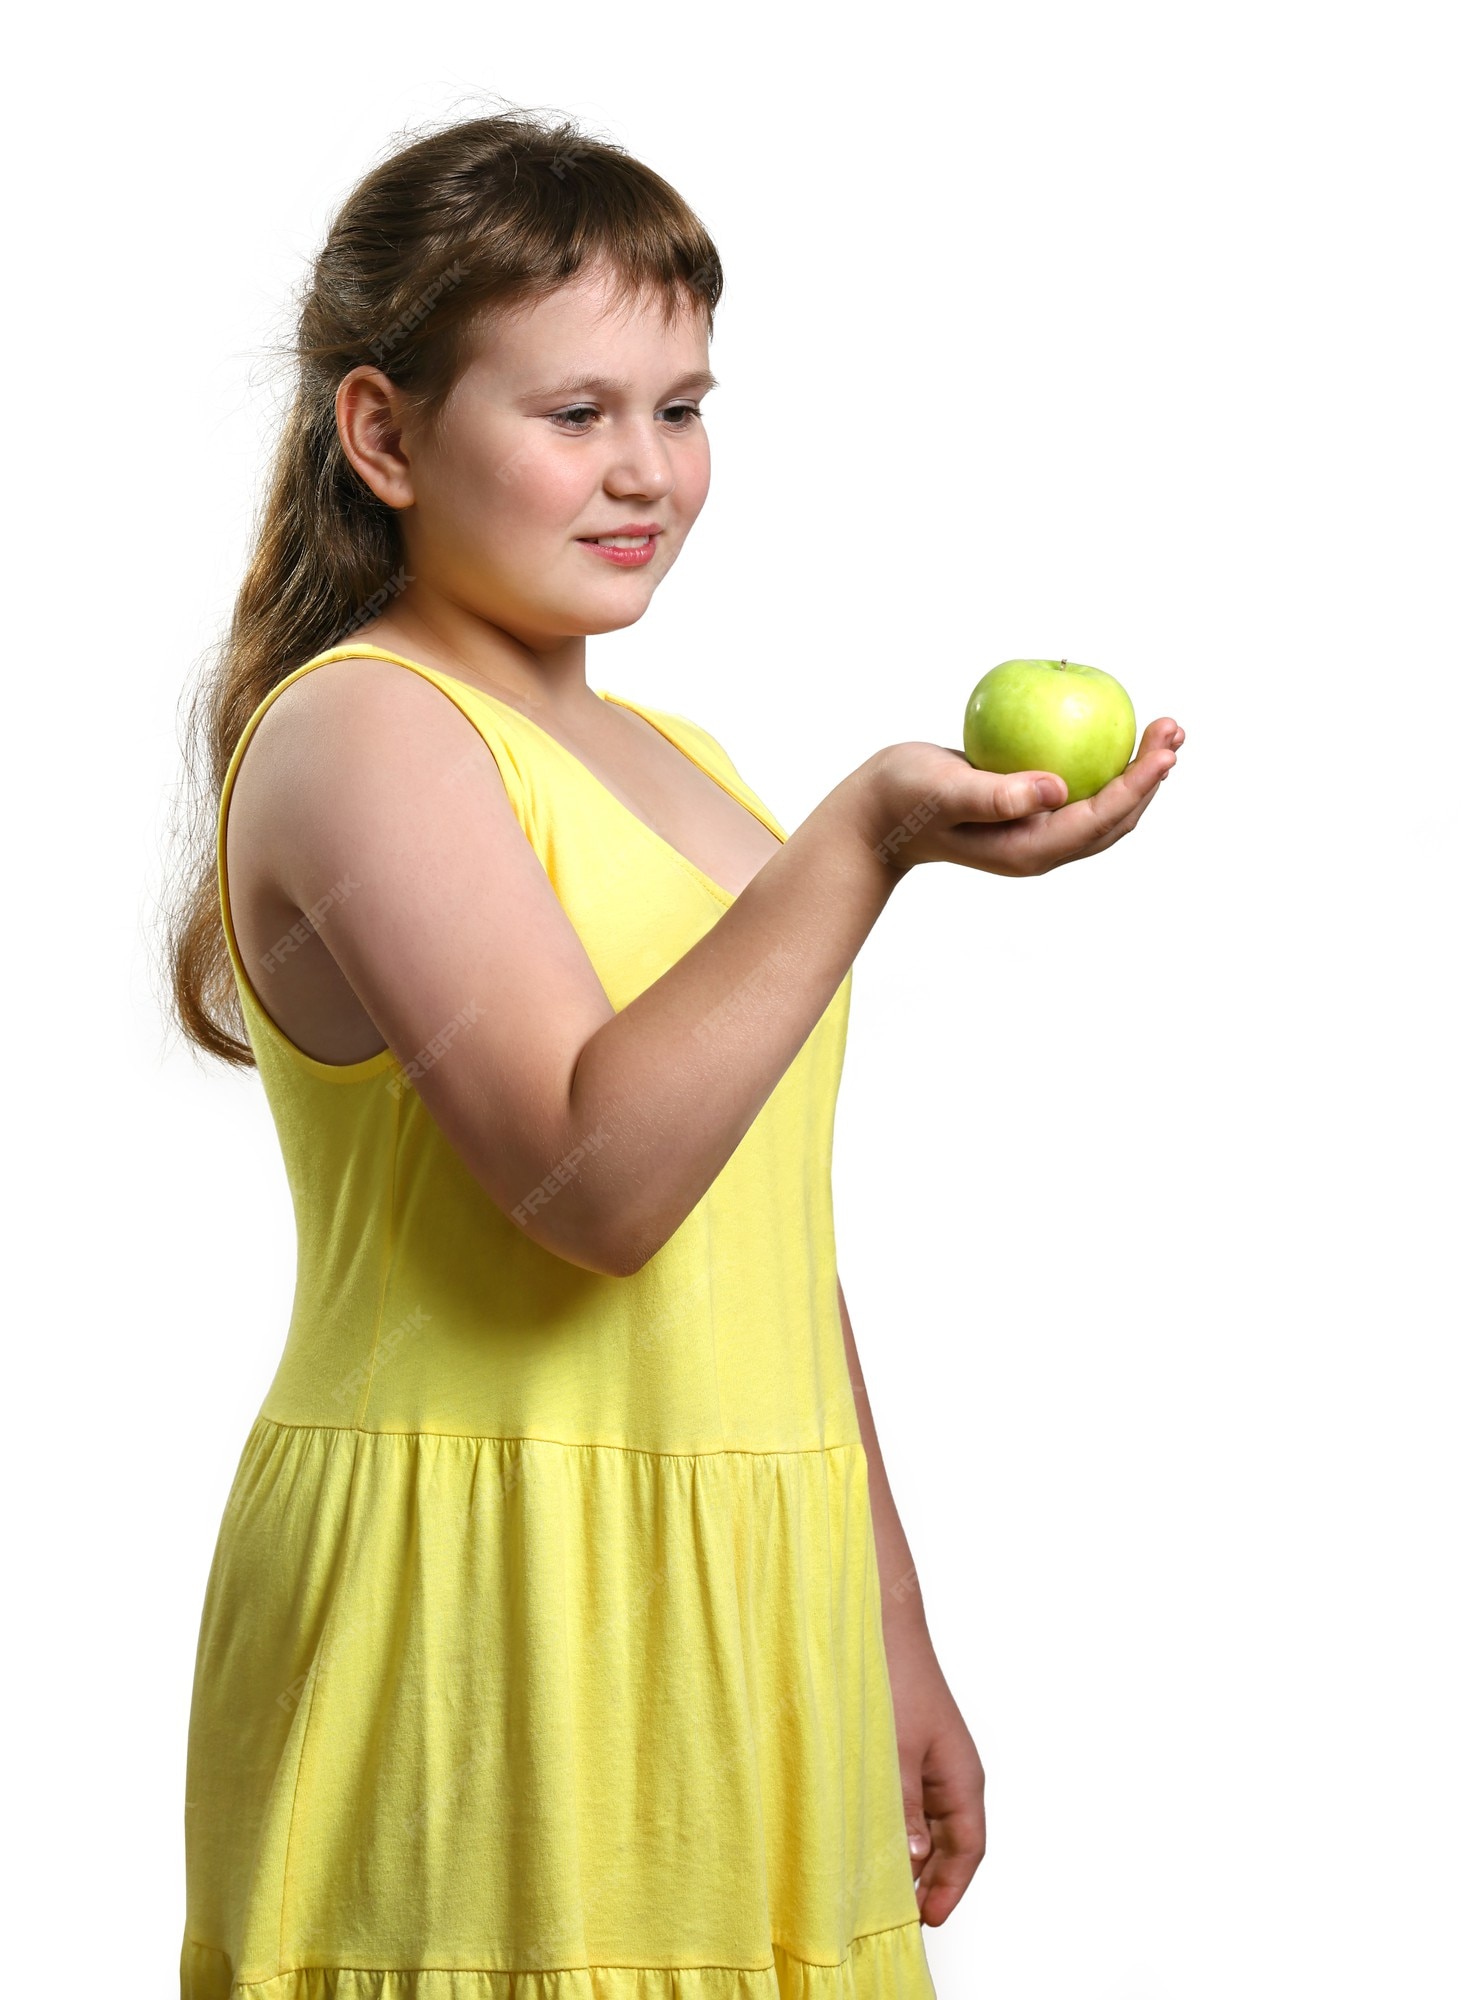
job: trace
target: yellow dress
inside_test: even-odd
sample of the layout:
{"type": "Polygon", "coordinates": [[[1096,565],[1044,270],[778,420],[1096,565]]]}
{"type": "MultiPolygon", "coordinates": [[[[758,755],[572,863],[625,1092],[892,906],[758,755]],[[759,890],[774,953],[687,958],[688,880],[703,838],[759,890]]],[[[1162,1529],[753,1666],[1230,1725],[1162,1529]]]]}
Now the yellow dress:
{"type": "MultiPolygon", "coordinates": [[[[254,994],[232,931],[224,861],[227,806],[246,742],[280,689],[332,658],[390,658],[438,686],[470,722],[473,754],[488,756],[615,1009],[621,1009],[691,949],[734,899],[620,803],[582,762],[515,707],[381,647],[333,647],[288,675],[249,719],[222,785],[217,844],[223,918],[250,1039],[281,1143],[297,1223],[298,1275],[285,1348],[231,1483],[205,1594],[188,1739],[182,2000],[933,2000],[906,1836],[864,1448],[841,1338],[831,1192],[831,1148],[852,978],[849,974],[723,1170],[670,1240],[633,1276],[594,1275],[543,1249],[485,1195],[427,1112],[414,1081],[471,1022],[450,1020],[403,1070],[390,1050],[345,1066],[313,1060],[281,1033],[254,994]]],[[[773,832],[787,837],[714,739],[691,721],[597,691],[647,720],[773,832]]],[[[576,1155],[528,1199],[558,1198],[576,1155]]]]}

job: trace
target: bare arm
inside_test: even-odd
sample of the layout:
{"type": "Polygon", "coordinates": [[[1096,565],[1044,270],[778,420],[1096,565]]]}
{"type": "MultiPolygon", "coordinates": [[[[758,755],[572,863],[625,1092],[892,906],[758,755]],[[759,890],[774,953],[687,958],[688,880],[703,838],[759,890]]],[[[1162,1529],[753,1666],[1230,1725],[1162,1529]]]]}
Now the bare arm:
{"type": "Polygon", "coordinates": [[[880,1577],[883,1625],[889,1654],[903,1641],[932,1649],[914,1563],[889,1484],[850,1319],[841,1284],[838,1295],[843,1342],[868,1464],[872,1515],[880,1577]]]}
{"type": "Polygon", "coordinates": [[[626,1220],[622,1232],[632,1269],[644,1263],[684,1220],[724,1166],[825,1011],[902,875],[872,851],[868,833],[871,803],[862,770],[845,779],[807,818],[689,953],[596,1032],[579,1054],[571,1095],[573,1130],[579,1135],[599,1127],[622,1132],[621,1149],[593,1155],[592,1193],[626,1220]]]}
{"type": "Polygon", "coordinates": [[[881,1584],[882,1620],[900,1765],[905,1827],[922,1922],[940,1925],[961,1899],[986,1851],[985,1772],[973,1738],[943,1674],[928,1631],[914,1564],[887,1480],[842,1287],[838,1296],[843,1336],[870,1473],[872,1514],[881,1584]]]}

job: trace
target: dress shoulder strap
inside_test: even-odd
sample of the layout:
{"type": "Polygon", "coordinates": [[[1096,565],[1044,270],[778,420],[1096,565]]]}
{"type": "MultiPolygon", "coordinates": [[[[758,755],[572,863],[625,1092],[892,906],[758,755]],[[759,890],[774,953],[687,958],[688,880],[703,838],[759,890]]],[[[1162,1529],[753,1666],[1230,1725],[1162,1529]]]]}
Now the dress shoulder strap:
{"type": "Polygon", "coordinates": [[[678,713],[625,699],[604,689],[597,689],[598,693],[611,704],[629,708],[655,726],[700,767],[741,800],[782,842],[786,837],[785,829],[771,809],[746,782],[732,759],[717,738],[691,719],[678,713]]]}

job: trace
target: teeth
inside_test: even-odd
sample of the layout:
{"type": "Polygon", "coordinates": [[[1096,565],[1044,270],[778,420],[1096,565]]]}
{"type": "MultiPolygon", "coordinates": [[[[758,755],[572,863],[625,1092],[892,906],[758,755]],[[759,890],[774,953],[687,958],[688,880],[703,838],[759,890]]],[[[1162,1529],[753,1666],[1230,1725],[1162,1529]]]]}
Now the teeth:
{"type": "Polygon", "coordinates": [[[629,537],[617,536],[596,538],[597,546],[627,548],[640,548],[646,546],[651,537],[646,536],[629,537]]]}

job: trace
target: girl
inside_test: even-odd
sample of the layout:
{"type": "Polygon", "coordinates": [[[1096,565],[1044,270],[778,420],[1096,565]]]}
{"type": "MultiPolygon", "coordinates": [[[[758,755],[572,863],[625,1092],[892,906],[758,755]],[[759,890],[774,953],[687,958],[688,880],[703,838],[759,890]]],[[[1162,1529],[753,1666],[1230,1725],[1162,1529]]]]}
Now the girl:
{"type": "Polygon", "coordinates": [[[514,113],[462,122],[407,147],[366,176],[335,219],[300,308],[297,391],[220,669],[203,693],[216,838],[173,938],[176,1004],[189,1035],[228,1062],[256,1063],[277,1124],[296,1213],[299,1273],[284,1352],[233,1479],[206,1593],[189,1729],[185,2000],[365,2000],[928,2000],[922,1928],[952,1911],[984,1852],[983,1767],[935,1658],[881,1458],[835,1263],[829,1154],[855,955],[895,890],[927,861],[1023,877],[1102,850],[1132,830],[1183,734],[1161,718],[1124,775],[1076,806],[1049,773],[991,774],[932,743],[893,744],[844,777],[790,836],[703,727],[587,683],[587,638],[639,620],[705,504],[710,468],[702,411],[721,264],[708,233],[670,186],[620,149],[514,113]]]}

